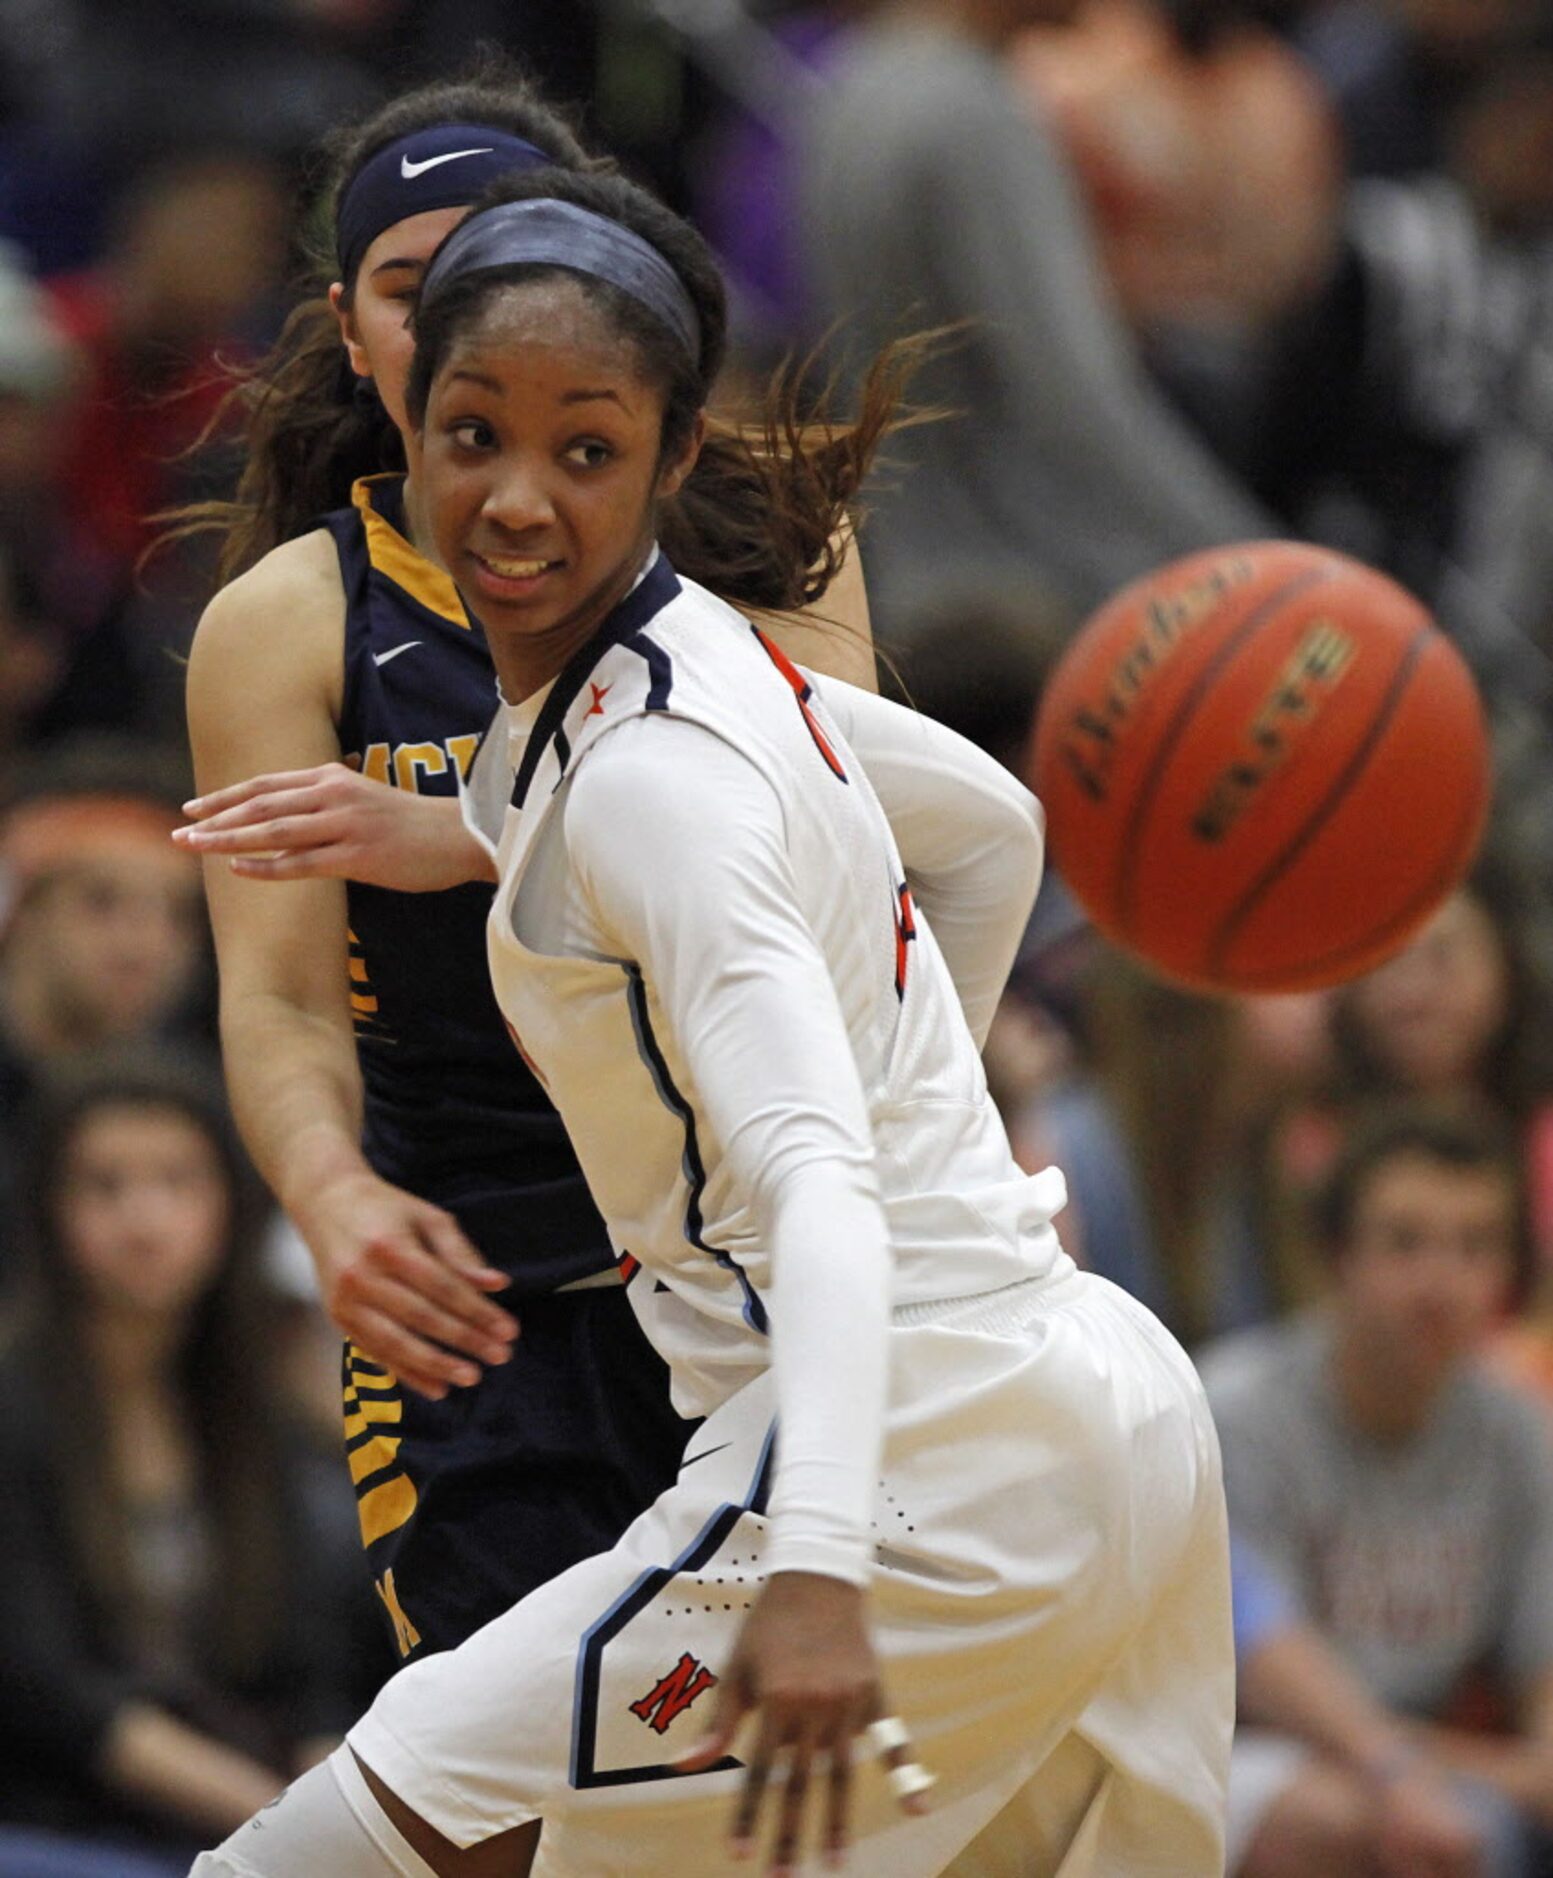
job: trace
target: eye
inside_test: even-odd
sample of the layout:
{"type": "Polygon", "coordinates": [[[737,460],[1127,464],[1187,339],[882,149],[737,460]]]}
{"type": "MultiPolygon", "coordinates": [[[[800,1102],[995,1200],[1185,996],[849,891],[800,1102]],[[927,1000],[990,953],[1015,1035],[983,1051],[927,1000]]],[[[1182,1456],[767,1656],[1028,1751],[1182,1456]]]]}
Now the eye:
{"type": "Polygon", "coordinates": [[[569,446],[565,453],[565,460],[576,466],[588,469],[598,469],[612,459],[615,453],[612,446],[598,439],[581,439],[569,446]]]}
{"type": "Polygon", "coordinates": [[[490,425],[482,420],[470,418],[457,421],[448,427],[448,433],[458,447],[472,451],[483,452],[494,447],[496,440],[494,431],[490,425]]]}

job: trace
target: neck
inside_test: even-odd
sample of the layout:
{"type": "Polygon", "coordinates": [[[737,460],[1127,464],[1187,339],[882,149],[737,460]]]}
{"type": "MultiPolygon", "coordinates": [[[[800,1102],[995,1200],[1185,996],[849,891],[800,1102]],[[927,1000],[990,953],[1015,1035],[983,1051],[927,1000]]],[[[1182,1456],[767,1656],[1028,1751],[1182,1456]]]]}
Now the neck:
{"type": "Polygon", "coordinates": [[[179,1318],[154,1317],[108,1308],[99,1310],[87,1323],[85,1337],[94,1355],[106,1398],[116,1400],[159,1393],[167,1384],[183,1326],[179,1318]]]}
{"type": "Polygon", "coordinates": [[[1331,1353],[1331,1377],[1346,1420],[1361,1433],[1381,1443],[1401,1443],[1418,1432],[1428,1420],[1448,1380],[1451,1371],[1443,1369],[1430,1378],[1403,1373],[1386,1352],[1370,1345],[1354,1329],[1339,1325],[1331,1353]]]}
{"type": "Polygon", "coordinates": [[[412,470],[407,473],[403,487],[404,517],[409,540],[418,553],[425,559],[446,572],[445,568],[437,549],[421,491],[412,470]]]}

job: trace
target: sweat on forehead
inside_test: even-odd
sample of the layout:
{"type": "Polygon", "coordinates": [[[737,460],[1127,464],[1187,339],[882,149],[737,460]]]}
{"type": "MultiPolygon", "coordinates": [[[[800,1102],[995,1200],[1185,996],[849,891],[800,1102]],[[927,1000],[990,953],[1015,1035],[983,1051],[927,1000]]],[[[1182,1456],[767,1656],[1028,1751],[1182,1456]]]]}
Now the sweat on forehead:
{"type": "Polygon", "coordinates": [[[645,363],[638,337],[621,314],[620,302],[598,283],[559,271],[548,271],[523,280],[493,280],[449,326],[438,369],[446,369],[457,356],[474,350],[489,353],[539,346],[573,350],[636,376],[645,363]]]}

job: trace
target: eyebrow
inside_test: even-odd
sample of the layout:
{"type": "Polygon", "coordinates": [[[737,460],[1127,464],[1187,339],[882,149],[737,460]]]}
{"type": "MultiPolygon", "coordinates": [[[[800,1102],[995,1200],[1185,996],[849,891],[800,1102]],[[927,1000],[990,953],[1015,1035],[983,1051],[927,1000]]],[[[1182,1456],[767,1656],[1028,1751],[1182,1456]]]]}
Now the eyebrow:
{"type": "Polygon", "coordinates": [[[397,257],[382,261],[370,271],[374,279],[382,273],[403,270],[415,270],[424,271],[426,264],[424,260],[416,257],[397,257]]]}
{"type": "MultiPolygon", "coordinates": [[[[564,407],[587,402],[607,400],[616,403],[622,410],[626,408],[618,393],[611,388],[593,389],[580,388],[562,393],[559,401],[564,407]]],[[[465,381],[499,394],[505,389],[502,381],[488,374],[464,366],[448,372],[448,382],[465,381]]]]}

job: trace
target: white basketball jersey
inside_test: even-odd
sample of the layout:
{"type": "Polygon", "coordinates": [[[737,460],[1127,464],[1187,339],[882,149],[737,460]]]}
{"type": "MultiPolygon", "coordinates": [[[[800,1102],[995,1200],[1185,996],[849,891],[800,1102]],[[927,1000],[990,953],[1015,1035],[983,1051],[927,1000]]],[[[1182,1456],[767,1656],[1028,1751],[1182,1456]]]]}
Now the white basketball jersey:
{"type": "MultiPolygon", "coordinates": [[[[495,750],[478,770],[470,816],[495,842],[500,879],[488,933],[495,994],[517,1041],[562,1116],[650,1335],[670,1363],[680,1411],[705,1415],[765,1364],[770,1263],[753,1215],[697,1096],[695,1069],[638,960],[609,956],[579,891],[565,826],[569,800],[589,765],[608,761],[612,738],[652,736],[665,761],[694,763],[710,732],[752,764],[779,799],[791,872],[802,915],[825,962],[866,1103],[892,1251],[895,1306],[986,1292],[1047,1274],[1062,1257],[1050,1221],[1066,1197],[1057,1171],[1027,1178],[1014,1162],[945,963],[911,895],[883,807],[812,685],[749,621],[657,559],[596,640],[534,707],[512,711],[511,759],[519,774],[509,805],[490,800],[492,776],[507,782],[495,750]]],[[[667,850],[641,856],[671,894],[677,857],[667,850]]],[[[732,917],[737,909],[706,905],[706,920],[732,917]]]]}

